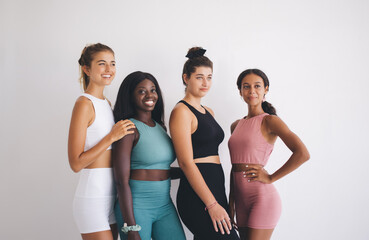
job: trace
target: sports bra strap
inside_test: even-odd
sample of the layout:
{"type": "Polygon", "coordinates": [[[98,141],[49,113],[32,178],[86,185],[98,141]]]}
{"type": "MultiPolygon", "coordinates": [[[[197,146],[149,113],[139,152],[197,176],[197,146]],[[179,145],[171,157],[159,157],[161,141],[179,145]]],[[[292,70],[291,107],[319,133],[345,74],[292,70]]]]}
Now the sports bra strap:
{"type": "Polygon", "coordinates": [[[185,101],[183,100],[182,100],[178,102],[185,104],[191,111],[192,112],[197,116],[197,114],[199,114],[203,115],[209,112],[201,105],[201,106],[205,111],[205,113],[202,113],[195,108],[191,105],[185,101]]]}

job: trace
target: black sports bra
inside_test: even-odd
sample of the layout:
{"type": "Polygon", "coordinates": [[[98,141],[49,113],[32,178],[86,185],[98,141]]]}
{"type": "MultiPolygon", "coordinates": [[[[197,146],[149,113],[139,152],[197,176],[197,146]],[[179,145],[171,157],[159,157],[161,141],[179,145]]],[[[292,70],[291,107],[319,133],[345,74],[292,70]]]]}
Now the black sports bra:
{"type": "Polygon", "coordinates": [[[198,125],[196,130],[191,136],[193,152],[193,159],[200,158],[211,156],[215,156],[219,155],[218,152],[218,148],[220,144],[224,138],[224,133],[222,129],[211,114],[205,108],[205,114],[201,113],[192,106],[182,99],[180,102],[186,105],[192,112],[196,117],[198,121],[198,125]]]}

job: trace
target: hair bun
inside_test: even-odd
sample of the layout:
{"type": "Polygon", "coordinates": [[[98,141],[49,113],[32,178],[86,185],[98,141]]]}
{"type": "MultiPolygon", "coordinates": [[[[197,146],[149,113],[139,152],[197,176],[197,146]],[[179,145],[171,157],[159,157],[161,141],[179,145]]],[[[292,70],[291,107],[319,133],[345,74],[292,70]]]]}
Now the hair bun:
{"type": "Polygon", "coordinates": [[[204,56],[204,54],[206,51],[206,50],[200,47],[194,47],[190,49],[189,50],[186,56],[187,58],[191,59],[199,57],[204,56]]]}
{"type": "Polygon", "coordinates": [[[78,61],[78,62],[80,66],[84,66],[85,65],[83,60],[81,56],[79,60],[78,61]]]}

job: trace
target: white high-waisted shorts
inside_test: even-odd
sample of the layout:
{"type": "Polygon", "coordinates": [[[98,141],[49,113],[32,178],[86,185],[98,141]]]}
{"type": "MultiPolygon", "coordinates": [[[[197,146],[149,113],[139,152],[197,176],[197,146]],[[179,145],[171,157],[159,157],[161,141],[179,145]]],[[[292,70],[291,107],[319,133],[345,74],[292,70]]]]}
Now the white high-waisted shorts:
{"type": "Polygon", "coordinates": [[[84,169],[81,171],[79,183],[75,195],[73,203],[73,212],[74,218],[80,232],[81,233],[89,233],[110,230],[110,225],[116,223],[114,212],[114,205],[116,197],[112,168],[96,168],[92,169],[84,169]]]}

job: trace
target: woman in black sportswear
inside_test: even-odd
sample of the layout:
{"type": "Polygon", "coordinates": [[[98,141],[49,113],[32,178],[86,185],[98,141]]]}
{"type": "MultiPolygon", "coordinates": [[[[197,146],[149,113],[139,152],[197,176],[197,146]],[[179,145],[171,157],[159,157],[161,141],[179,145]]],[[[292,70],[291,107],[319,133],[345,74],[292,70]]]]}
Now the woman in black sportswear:
{"type": "Polygon", "coordinates": [[[225,193],[224,180],[224,175],[218,153],[218,147],[224,138],[224,132],[213,117],[214,113],[210,108],[201,105],[201,99],[206,95],[210,88],[212,83],[212,77],[213,63],[204,55],[205,50],[198,47],[189,49],[187,56],[189,58],[184,65],[182,79],[185,86],[186,86],[185,97],[176,105],[171,114],[170,121],[170,131],[179,164],[185,175],[181,179],[177,197],[177,207],[182,221],[193,234],[195,240],[239,239],[235,231],[232,227],[229,216],[226,210],[228,205],[225,193]]]}

